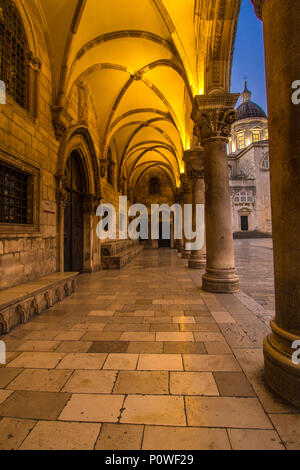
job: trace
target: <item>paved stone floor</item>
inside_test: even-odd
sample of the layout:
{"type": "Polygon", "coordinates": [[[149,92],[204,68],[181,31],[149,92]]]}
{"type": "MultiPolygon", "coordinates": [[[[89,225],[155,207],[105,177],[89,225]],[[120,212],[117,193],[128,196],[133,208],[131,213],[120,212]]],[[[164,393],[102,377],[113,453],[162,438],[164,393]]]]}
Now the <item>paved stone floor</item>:
{"type": "Polygon", "coordinates": [[[264,385],[263,372],[262,340],[269,327],[245,296],[208,294],[200,290],[202,272],[189,270],[174,250],[146,250],[121,271],[112,271],[80,276],[76,293],[52,309],[1,338],[7,345],[7,365],[0,368],[0,449],[105,449],[109,450],[136,449],[300,449],[300,412],[277,397],[264,385]]]}
{"type": "Polygon", "coordinates": [[[264,238],[266,239],[255,239],[235,240],[235,256],[236,264],[241,283],[241,289],[263,307],[265,311],[269,316],[273,317],[275,310],[274,285],[273,252],[272,239],[264,238]]]}

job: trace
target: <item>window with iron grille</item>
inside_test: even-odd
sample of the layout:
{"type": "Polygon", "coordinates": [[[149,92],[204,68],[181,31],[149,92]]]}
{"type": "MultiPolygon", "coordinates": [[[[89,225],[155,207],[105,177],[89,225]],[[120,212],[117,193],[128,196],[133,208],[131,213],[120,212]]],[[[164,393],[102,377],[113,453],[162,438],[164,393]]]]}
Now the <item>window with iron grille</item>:
{"type": "Polygon", "coordinates": [[[31,202],[30,189],[31,175],[19,170],[4,164],[0,162],[0,224],[27,224],[31,223],[31,202]]]}
{"type": "Polygon", "coordinates": [[[160,183],[158,178],[154,177],[152,179],[151,177],[149,188],[151,196],[152,195],[160,194],[160,183]]]}
{"type": "Polygon", "coordinates": [[[28,69],[26,63],[26,56],[28,49],[26,36],[21,18],[15,5],[11,0],[0,0],[0,79],[5,83],[6,89],[6,93],[14,99],[14,101],[27,110],[27,106],[28,69]]]}

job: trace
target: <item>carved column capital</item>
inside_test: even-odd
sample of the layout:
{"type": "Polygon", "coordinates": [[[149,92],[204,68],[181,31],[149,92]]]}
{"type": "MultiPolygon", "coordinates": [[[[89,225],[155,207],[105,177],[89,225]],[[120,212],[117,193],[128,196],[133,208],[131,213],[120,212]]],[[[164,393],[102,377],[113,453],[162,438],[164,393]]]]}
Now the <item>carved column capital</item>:
{"type": "Polygon", "coordinates": [[[186,165],[186,172],[189,179],[193,179],[202,178],[204,177],[204,160],[203,149],[201,148],[195,148],[197,149],[188,150],[184,152],[184,156],[183,159],[186,165]]]}
{"type": "Polygon", "coordinates": [[[261,20],[262,20],[262,11],[265,0],[251,0],[254,7],[255,12],[257,17],[261,20]]]}
{"type": "Polygon", "coordinates": [[[227,141],[231,131],[231,126],[235,121],[237,117],[237,112],[235,109],[235,105],[240,95],[227,93],[228,94],[204,95],[199,95],[195,97],[193,105],[192,115],[192,119],[195,123],[194,129],[194,133],[202,145],[210,139],[222,139],[227,141]]]}

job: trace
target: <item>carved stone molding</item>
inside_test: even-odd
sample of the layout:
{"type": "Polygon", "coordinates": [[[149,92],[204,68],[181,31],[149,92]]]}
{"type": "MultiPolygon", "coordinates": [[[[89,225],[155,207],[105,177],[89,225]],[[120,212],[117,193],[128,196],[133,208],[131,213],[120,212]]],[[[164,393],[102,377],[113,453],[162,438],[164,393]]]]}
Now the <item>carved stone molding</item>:
{"type": "Polygon", "coordinates": [[[257,17],[262,20],[262,11],[265,0],[251,0],[254,7],[255,12],[257,17]]]}
{"type": "Polygon", "coordinates": [[[107,159],[100,159],[100,174],[101,178],[104,178],[106,175],[108,164],[109,163],[107,159]]]}
{"type": "Polygon", "coordinates": [[[237,112],[234,107],[239,97],[239,94],[231,94],[206,95],[202,95],[196,96],[193,105],[192,118],[195,123],[194,132],[202,146],[208,139],[217,139],[219,138],[227,140],[231,132],[231,126],[235,121],[237,117],[237,112]]]}
{"type": "Polygon", "coordinates": [[[191,188],[189,182],[189,178],[187,174],[188,173],[182,173],[181,175],[180,173],[181,189],[184,195],[192,193],[191,192],[191,188]]]}
{"type": "Polygon", "coordinates": [[[61,140],[63,137],[67,128],[71,126],[73,121],[72,117],[68,114],[64,107],[60,106],[55,106],[51,107],[54,130],[55,136],[57,140],[61,140]]]}
{"type": "Polygon", "coordinates": [[[83,205],[83,209],[85,213],[94,214],[96,214],[97,209],[101,201],[101,200],[98,196],[88,194],[90,195],[85,195],[83,205]]]}
{"type": "Polygon", "coordinates": [[[65,177],[63,176],[56,176],[56,201],[58,205],[66,206],[68,202],[68,193],[66,189],[65,188],[65,177]]]}
{"type": "Polygon", "coordinates": [[[33,70],[37,72],[38,72],[41,70],[42,64],[41,60],[32,53],[34,52],[28,51],[26,58],[26,61],[29,67],[33,70]]]}

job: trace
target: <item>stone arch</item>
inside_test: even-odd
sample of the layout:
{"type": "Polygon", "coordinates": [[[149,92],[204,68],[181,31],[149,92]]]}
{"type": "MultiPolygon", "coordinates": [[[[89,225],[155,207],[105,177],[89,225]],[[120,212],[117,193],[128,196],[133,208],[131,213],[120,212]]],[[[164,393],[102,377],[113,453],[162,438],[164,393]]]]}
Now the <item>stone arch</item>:
{"type": "Polygon", "coordinates": [[[67,192],[65,188],[65,170],[68,159],[72,152],[76,152],[78,156],[81,160],[85,183],[85,190],[83,204],[83,272],[92,272],[100,268],[100,251],[96,237],[95,238],[96,209],[100,202],[101,198],[100,173],[98,160],[93,140],[88,130],[85,126],[79,125],[67,129],[62,140],[58,153],[56,178],[57,182],[56,194],[57,196],[58,214],[57,267],[60,272],[64,271],[64,223],[65,209],[67,202],[67,192]]]}

